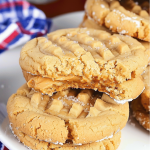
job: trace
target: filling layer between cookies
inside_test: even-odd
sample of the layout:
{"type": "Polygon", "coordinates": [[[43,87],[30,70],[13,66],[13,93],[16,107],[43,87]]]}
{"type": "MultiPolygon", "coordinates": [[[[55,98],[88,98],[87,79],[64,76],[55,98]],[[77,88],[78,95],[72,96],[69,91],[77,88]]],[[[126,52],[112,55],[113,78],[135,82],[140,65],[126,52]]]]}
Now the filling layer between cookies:
{"type": "Polygon", "coordinates": [[[79,89],[77,88],[86,89],[92,89],[96,91],[104,92],[111,96],[117,103],[122,103],[122,104],[135,98],[142,92],[144,88],[144,84],[142,80],[143,79],[139,77],[123,82],[122,84],[110,85],[112,84],[107,84],[99,83],[99,80],[96,80],[92,82],[86,82],[82,81],[82,79],[78,77],[71,77],[65,76],[61,78],[62,77],[57,78],[59,79],[54,81],[52,79],[34,75],[27,73],[23,71],[24,76],[27,81],[28,86],[36,91],[38,91],[42,93],[47,94],[51,96],[55,92],[57,92],[68,89],[69,88],[74,88],[79,89]]]}

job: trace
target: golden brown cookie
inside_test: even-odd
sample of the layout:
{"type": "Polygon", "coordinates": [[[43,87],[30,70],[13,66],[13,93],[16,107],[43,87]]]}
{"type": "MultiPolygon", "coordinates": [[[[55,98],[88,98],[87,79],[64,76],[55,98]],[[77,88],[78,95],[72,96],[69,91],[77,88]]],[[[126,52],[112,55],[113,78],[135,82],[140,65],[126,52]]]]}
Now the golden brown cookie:
{"type": "Polygon", "coordinates": [[[110,150],[116,150],[118,147],[120,143],[121,139],[121,130],[112,137],[107,137],[104,139],[100,141],[94,142],[96,143],[82,144],[78,145],[74,145],[68,141],[68,142],[62,145],[58,144],[53,144],[49,142],[42,141],[32,138],[29,136],[23,133],[17,129],[15,127],[11,126],[13,134],[17,137],[19,141],[23,143],[24,145],[30,149],[35,150],[106,150],[106,148],[110,150]]]}
{"type": "Polygon", "coordinates": [[[123,4],[125,6],[124,7],[120,5],[121,4],[117,1],[115,1],[109,2],[111,1],[97,0],[87,0],[85,5],[85,9],[87,16],[89,16],[94,19],[97,23],[101,25],[105,25],[108,28],[113,32],[115,32],[127,35],[141,39],[145,41],[150,41],[150,29],[149,18],[149,14],[138,5],[136,4],[132,1],[131,3],[127,3],[123,4]],[[128,9],[128,10],[126,9],[127,7],[128,9]]]}
{"type": "Polygon", "coordinates": [[[100,30],[89,29],[81,28],[77,28],[73,29],[64,29],[53,32],[47,35],[49,40],[43,37],[37,38],[30,41],[22,48],[20,58],[20,65],[23,71],[25,78],[28,83],[28,86],[33,88],[37,91],[51,95],[53,92],[60,91],[66,89],[70,87],[75,88],[84,88],[93,89],[108,93],[112,97],[118,100],[131,100],[137,97],[142,91],[144,87],[143,82],[140,77],[146,66],[148,62],[148,57],[145,53],[145,47],[140,43],[136,40],[131,37],[116,34],[112,35],[110,33],[100,30]]]}
{"type": "Polygon", "coordinates": [[[143,76],[144,83],[145,85],[145,89],[141,95],[141,102],[144,108],[148,111],[150,111],[150,67],[149,65],[146,69],[145,73],[141,76],[143,76]]]}
{"type": "Polygon", "coordinates": [[[139,95],[139,97],[131,102],[131,106],[133,113],[133,115],[140,124],[146,129],[150,131],[150,116],[149,112],[147,112],[144,108],[141,103],[141,98],[139,95]]]}
{"type": "Polygon", "coordinates": [[[18,89],[17,93],[12,95],[9,99],[7,105],[7,110],[10,123],[22,132],[36,139],[48,142],[62,144],[69,140],[73,142],[73,144],[83,144],[92,143],[102,139],[113,135],[120,130],[125,126],[128,119],[129,112],[129,108],[128,103],[122,105],[110,103],[112,100],[108,95],[97,92],[93,90],[82,90],[70,89],[60,92],[55,93],[53,96],[43,95],[41,93],[35,92],[25,84],[19,89],[18,89]]]}

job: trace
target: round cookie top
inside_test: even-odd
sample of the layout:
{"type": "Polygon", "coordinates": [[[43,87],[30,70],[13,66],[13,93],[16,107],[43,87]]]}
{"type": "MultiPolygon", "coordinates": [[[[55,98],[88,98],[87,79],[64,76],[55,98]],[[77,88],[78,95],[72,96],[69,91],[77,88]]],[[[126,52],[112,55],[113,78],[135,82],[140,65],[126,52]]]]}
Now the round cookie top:
{"type": "MultiPolygon", "coordinates": [[[[143,86],[138,86],[142,88],[138,91],[136,96],[131,95],[129,96],[125,95],[125,89],[119,89],[121,87],[119,84],[135,78],[140,76],[145,68],[148,62],[148,57],[145,53],[145,47],[139,42],[131,37],[116,34],[112,35],[109,33],[104,31],[91,29],[81,28],[77,28],[73,29],[64,29],[53,32],[48,35],[48,40],[44,37],[36,38],[32,40],[25,44],[21,51],[20,60],[20,66],[24,72],[29,73],[33,75],[51,79],[53,81],[69,82],[68,85],[74,84],[74,88],[79,84],[83,86],[79,88],[86,88],[86,86],[90,89],[97,89],[103,92],[111,93],[116,92],[110,96],[120,100],[125,99],[132,99],[137,97],[143,90],[143,86]]],[[[53,90],[58,92],[58,89],[53,90]]]]}
{"type": "Polygon", "coordinates": [[[58,30],[49,34],[48,35],[48,41],[45,37],[36,38],[30,41],[25,44],[21,51],[20,58],[20,65],[22,69],[36,75],[42,75],[40,76],[56,79],[60,76],[84,76],[85,80],[92,80],[92,78],[100,78],[100,76],[106,77],[110,78],[108,74],[103,75],[102,70],[110,69],[111,75],[116,75],[115,79],[117,83],[121,83],[127,79],[131,79],[131,74],[133,71],[135,75],[139,76],[145,69],[145,65],[147,65],[148,58],[144,55],[145,47],[139,42],[135,39],[126,36],[115,34],[111,35],[110,33],[100,30],[81,28],[76,28],[74,29],[66,29],[58,30]],[[120,69],[118,72],[114,70],[120,69]],[[131,65],[127,64],[131,62],[131,65]]]}
{"type": "Polygon", "coordinates": [[[7,105],[8,116],[11,124],[24,133],[36,139],[37,139],[49,142],[62,144],[69,140],[76,144],[83,144],[92,143],[100,140],[107,137],[112,136],[120,130],[125,126],[128,119],[129,111],[129,107],[127,102],[123,105],[119,105],[110,103],[112,100],[108,95],[99,93],[92,90],[80,90],[70,89],[60,92],[55,93],[54,95],[50,97],[34,91],[25,84],[19,89],[18,89],[17,93],[12,95],[9,99],[7,105]]]}
{"type": "Polygon", "coordinates": [[[103,25],[104,25],[112,31],[115,32],[127,35],[141,39],[145,41],[150,41],[150,32],[149,15],[146,10],[142,10],[142,8],[138,5],[133,2],[135,1],[128,1],[128,0],[124,2],[123,0],[122,4],[123,6],[117,1],[96,0],[95,0],[87,0],[85,5],[85,9],[87,16],[89,16],[95,20],[98,24],[103,25]]]}

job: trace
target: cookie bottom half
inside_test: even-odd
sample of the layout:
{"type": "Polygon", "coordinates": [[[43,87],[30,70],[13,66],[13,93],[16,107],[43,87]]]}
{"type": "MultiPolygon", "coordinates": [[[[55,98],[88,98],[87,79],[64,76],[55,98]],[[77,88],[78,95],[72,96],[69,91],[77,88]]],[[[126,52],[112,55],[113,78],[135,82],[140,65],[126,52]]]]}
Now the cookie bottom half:
{"type": "Polygon", "coordinates": [[[121,130],[112,137],[105,138],[97,142],[86,144],[75,145],[69,142],[62,145],[55,143],[57,144],[55,144],[48,142],[38,140],[31,137],[18,130],[16,127],[12,126],[11,127],[13,133],[17,138],[20,142],[24,144],[24,146],[28,147],[29,149],[36,150],[107,150],[116,150],[120,144],[121,140],[121,130]]]}

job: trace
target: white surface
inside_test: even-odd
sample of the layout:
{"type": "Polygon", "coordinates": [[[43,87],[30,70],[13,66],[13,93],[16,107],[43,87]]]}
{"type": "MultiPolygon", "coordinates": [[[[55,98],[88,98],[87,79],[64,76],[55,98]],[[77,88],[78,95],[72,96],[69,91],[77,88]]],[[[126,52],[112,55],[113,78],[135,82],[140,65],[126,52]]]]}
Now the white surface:
{"type": "MultiPolygon", "coordinates": [[[[19,66],[19,54],[22,46],[19,47],[8,51],[1,54],[0,57],[0,102],[6,103],[8,99],[11,94],[16,92],[16,91],[25,81],[22,74],[21,69],[19,66]]],[[[149,132],[147,131],[138,124],[134,119],[135,118],[130,118],[129,121],[126,126],[122,131],[122,138],[121,143],[118,149],[119,150],[149,150],[150,148],[150,139],[149,132]]],[[[8,118],[6,118],[0,127],[0,139],[6,146],[12,150],[28,150],[27,148],[22,145],[24,144],[19,143],[15,137],[14,137],[9,128],[9,123],[8,118]]],[[[81,23],[83,16],[83,12],[75,12],[77,13],[72,13],[60,16],[53,19],[54,25],[55,25],[55,29],[68,28],[76,27],[81,23]]]]}

